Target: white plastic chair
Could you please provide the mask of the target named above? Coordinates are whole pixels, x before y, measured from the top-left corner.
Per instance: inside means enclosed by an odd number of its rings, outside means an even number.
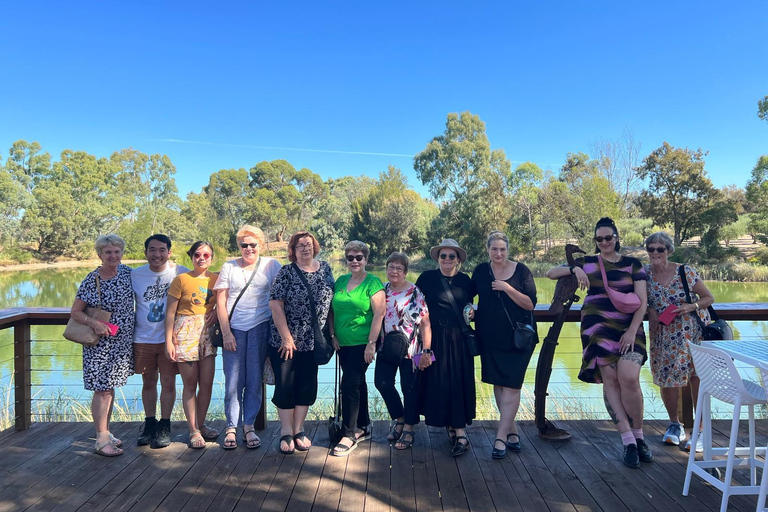
[[[762,462],[756,458],[754,405],[766,403],[766,392],[760,385],[741,378],[731,358],[721,350],[703,347],[689,343],[694,365],[700,382],[691,446],[695,447],[700,434],[699,430],[703,420],[704,449],[703,460],[697,462],[695,449],[691,449],[688,462],[683,492],[684,497],[688,495],[693,472],[723,493],[720,511],[726,512],[730,495],[759,495],[759,488],[756,484],[756,468],[764,466]],[[710,403],[711,397],[734,405],[734,411],[728,448],[712,448],[712,441]],[[736,447],[741,406],[747,406],[749,415],[749,447]],[[749,466],[750,470],[750,486],[732,486],[733,467]],[[725,467],[724,482],[718,479],[706,470]],[[727,460],[713,460],[713,455],[727,455]],[[765,449],[761,447],[759,451],[765,454]],[[746,456],[737,460],[736,456]]]
[[[765,506],[766,495],[768,491],[768,472],[764,465],[761,480],[757,504],[756,512],[768,512],[768,510]],[[768,365],[764,364],[760,364],[759,367],[762,379],[763,386],[768,394]]]

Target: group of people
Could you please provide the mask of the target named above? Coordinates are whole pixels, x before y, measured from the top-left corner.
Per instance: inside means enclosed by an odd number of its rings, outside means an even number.
[[[465,430],[476,416],[474,356],[480,354],[482,382],[492,385],[500,417],[491,456],[498,459],[523,449],[515,420],[524,378],[538,338],[535,318],[536,286],[530,269],[509,257],[509,240],[502,231],[491,232],[486,242],[488,261],[476,266],[470,276],[460,270],[468,255],[456,241],[447,237],[429,251],[438,268],[423,272],[414,284],[407,279],[410,258],[397,251],[386,258],[386,284],[366,271],[370,248],[357,239],[346,244],[343,255],[349,272],[335,279],[328,263],[317,259],[321,247],[312,232],[295,232],[288,242],[288,265],[259,254],[266,240],[261,229],[245,225],[236,234],[242,257],[226,262],[218,275],[208,271],[214,256],[211,244],[196,241],[188,250],[193,270],[170,263],[171,241],[163,235],[153,235],[144,243],[148,264],[133,270],[120,263],[125,244],[116,234],[99,237],[95,246],[103,265],[84,278],[72,309],[73,320],[91,326],[102,337],[96,346],[83,348],[83,372],[86,389],[94,391],[92,411],[97,434],[95,452],[107,456],[121,455],[121,442],[108,431],[115,391],[133,372],[142,374],[146,422],[138,443],[158,448],[170,444],[170,416],[175,399],[175,374],[182,373],[183,405],[189,426],[189,447],[200,448],[220,434],[204,424],[211,396],[215,354],[211,327],[217,320],[222,340],[227,426],[222,448],[237,448],[239,426],[243,443],[248,449],[261,446],[253,425],[262,403],[262,377],[267,359],[276,380],[272,399],[282,424],[279,451],[286,455],[312,447],[303,427],[309,409],[318,396],[318,369],[314,349],[330,338],[340,366],[342,438],[330,449],[333,456],[346,456],[371,436],[366,370],[375,359],[374,381],[393,422],[388,437],[398,451],[412,447],[421,416],[427,425],[446,429],[452,456],[462,455],[471,447]],[[579,379],[602,384],[606,407],[624,442],[624,463],[633,468],[654,458],[642,432],[643,398],[639,381],[640,369],[648,357],[642,322],[648,308],[651,337],[651,368],[671,420],[663,442],[682,443],[686,434],[677,416],[678,389],[690,382],[695,394],[697,381],[686,342],[700,342],[702,324],[692,319],[715,301],[693,268],[668,261],[675,247],[666,233],[656,233],[645,241],[651,264],[620,254],[619,233],[613,221],[604,217],[595,225],[595,255],[577,259],[575,265],[554,267],[546,275],[553,279],[575,275],[580,287],[588,291],[582,310],[583,361]],[[100,306],[111,312],[119,331],[111,336],[106,325],[85,315],[84,308]],[[635,294],[640,304],[629,313],[617,310],[609,291]],[[155,420],[158,373],[161,381],[161,420]],[[658,319],[670,305],[675,315],[671,323]],[[683,291],[682,276],[686,278],[692,299]],[[394,387],[399,372],[400,392]],[[393,357],[393,346],[403,350]]]

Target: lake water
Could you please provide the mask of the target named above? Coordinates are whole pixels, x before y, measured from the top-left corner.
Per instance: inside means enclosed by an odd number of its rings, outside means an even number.
[[[33,410],[39,415],[36,420],[46,419],[48,413],[64,419],[88,419],[87,405],[91,395],[82,388],[80,346],[62,339],[63,326],[37,326],[32,328],[32,348]],[[584,418],[606,418],[601,386],[583,383],[577,379],[581,358],[578,323],[567,323],[563,326],[554,363],[549,392],[547,415],[553,419]],[[0,308],[23,306],[67,307],[71,305],[79,283],[91,268],[0,272]],[[708,282],[718,302],[768,302],[768,283],[730,283]],[[0,331],[0,419],[8,414],[8,404],[12,402],[13,337],[11,329]],[[118,411],[122,418],[143,419],[140,396],[141,378],[133,375],[126,386],[117,391]],[[332,408],[333,384],[333,366],[321,367],[318,403],[312,408],[310,418],[325,418]],[[641,381],[646,399],[645,418],[667,418],[647,363],[641,374]],[[533,385],[538,352],[538,347],[527,372],[519,418],[533,419]],[[734,334],[737,339],[768,339],[768,324],[761,322],[734,322]],[[478,391],[478,418],[497,418],[491,388],[479,382],[480,371],[477,367]],[[219,355],[212,411],[218,417],[223,417],[222,406],[223,377]],[[555,287],[554,281],[537,277],[538,304],[549,304]],[[380,418],[386,418],[386,410],[372,383],[373,373],[373,367],[367,373],[370,386],[372,412]],[[542,341],[551,324],[539,324],[539,330]],[[752,369],[742,368],[745,376],[760,380]],[[269,403],[268,416],[272,419],[276,418],[275,408]],[[339,262],[334,269],[335,276],[341,274],[343,270]],[[182,418],[181,407],[177,404],[174,417]],[[410,272],[408,278],[415,282],[417,274]],[[383,278],[383,272],[373,272]],[[716,413],[721,410],[713,403]],[[178,385],[180,397],[181,385],[179,378]]]

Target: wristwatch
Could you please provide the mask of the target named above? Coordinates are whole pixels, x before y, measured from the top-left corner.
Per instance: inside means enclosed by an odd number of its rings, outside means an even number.
[[[369,338],[368,343],[368,345],[375,344],[377,341],[377,339],[370,340]]]
[[[574,275],[575,271],[575,265],[571,265],[570,267],[569,265],[570,274],[573,275]]]

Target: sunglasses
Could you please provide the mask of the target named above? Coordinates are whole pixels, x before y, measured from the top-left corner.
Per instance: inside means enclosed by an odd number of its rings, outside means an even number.
[[[356,261],[360,262],[361,261],[365,258],[364,255],[363,255],[357,254],[359,255],[347,255],[346,258],[348,262]]]
[[[456,254],[450,253],[452,254],[441,253],[439,256],[440,259],[444,259],[448,258],[449,260],[453,260],[457,258]]]
[[[240,247],[244,249],[246,248],[250,248],[254,249],[258,247],[258,243],[239,243]]]
[[[212,255],[209,253],[201,253],[197,252],[193,254],[193,258],[197,259],[198,258],[202,258],[208,260],[209,258],[210,260]]]
[[[666,247],[647,247],[646,249],[648,253],[652,253],[656,252],[660,253],[664,253],[667,249]]]
[[[613,240],[616,236],[615,234],[611,234],[613,235],[605,236],[595,236],[593,240],[597,243],[601,243],[605,241],[608,242]]]

